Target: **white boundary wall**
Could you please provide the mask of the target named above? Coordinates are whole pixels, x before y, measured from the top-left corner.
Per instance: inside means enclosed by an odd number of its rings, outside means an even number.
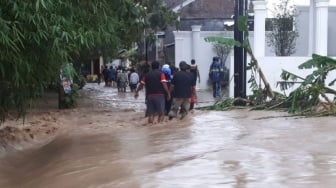
[[[282,70],[285,70],[302,77],[304,77],[312,72],[312,70],[302,69],[298,69],[298,66],[304,62],[312,58],[309,57],[261,57],[257,59],[261,69],[270,85],[273,91],[278,91],[276,92],[284,93],[285,92],[280,90],[280,86],[277,85],[277,82],[282,81],[280,77]],[[234,86],[233,79],[232,79],[229,86],[229,97],[234,97]],[[258,85],[260,81],[262,88],[264,88],[264,85],[260,79],[259,75],[258,74],[256,78],[258,82]],[[251,90],[249,89],[250,85],[247,83],[247,89],[246,94],[248,95],[252,94]],[[251,76],[251,72],[249,70],[247,73],[247,82]],[[285,91],[287,95],[294,89],[290,89]],[[230,78],[234,77],[233,76],[233,72],[231,69],[230,74]],[[231,67],[233,67],[233,57],[231,57]],[[247,61],[249,62],[249,58]]]
[[[216,55],[213,49],[212,43],[205,42],[204,38],[211,36],[233,37],[233,32],[219,32],[211,31],[201,32],[198,41],[200,47],[198,52],[195,52],[195,48],[191,45],[195,44],[193,42],[192,31],[177,31],[179,32],[174,32],[175,36],[175,51],[176,57],[175,66],[178,67],[180,61],[186,61],[189,65],[191,59],[195,59],[200,71],[201,83],[197,83],[197,89],[210,89],[211,87],[208,82],[208,73],[210,65],[212,61],[212,57]],[[304,70],[298,69],[298,66],[311,58],[307,56],[295,57],[280,57],[270,56],[268,57],[257,57],[258,62],[262,70],[265,75],[267,80],[270,84],[271,88],[275,91],[283,93],[277,85],[277,82],[281,81],[280,77],[282,70],[286,70],[295,74],[303,77],[312,72],[314,70]],[[234,65],[233,56],[233,50],[229,59],[225,62],[227,67],[230,71],[229,98],[234,96],[233,90],[234,92],[233,69]],[[251,86],[247,83],[247,95],[252,94],[249,88]],[[253,32],[251,32],[250,35],[251,46],[253,46]],[[247,71],[247,82],[251,74]],[[285,94],[289,94],[291,90],[287,90]],[[330,76],[336,78],[336,73]],[[249,63],[249,58],[246,62]]]
[[[207,42],[203,39],[209,36],[233,37],[233,32],[227,32],[203,31],[199,33],[199,39],[193,38],[193,31],[174,31],[175,39],[175,66],[178,67],[180,61],[185,61],[190,64],[191,59],[195,59],[199,69],[201,79],[201,83],[197,83],[197,89],[208,89],[212,86],[208,84],[208,74],[210,65],[212,61],[212,57],[217,56],[213,48],[212,43]],[[195,45],[198,46],[199,47],[195,47]]]
[[[180,61],[186,61],[189,65],[191,59],[195,59],[200,71],[201,83],[197,83],[197,89],[209,89],[212,87],[208,83],[208,73],[210,64],[212,61],[212,57],[217,55],[213,49],[212,43],[205,42],[204,38],[211,36],[217,36],[233,38],[233,31],[224,31],[220,32],[216,31],[201,31],[201,26],[192,26],[192,31],[174,31],[175,39],[175,66],[178,67]],[[273,56],[268,47],[256,45],[257,48],[264,48],[267,57],[256,57],[264,74],[271,87],[275,91],[281,92],[279,85],[277,88],[277,82],[281,80],[280,75],[283,69],[300,76],[305,76],[314,70],[302,70],[298,69],[298,66],[311,58],[311,56],[304,56],[304,54],[308,54],[308,45],[306,37],[308,37],[306,33],[301,32],[298,43],[298,50],[296,55],[300,55],[301,56],[279,57]],[[328,46],[330,54],[334,55],[336,47],[335,46],[336,40],[334,43],[335,38],[332,33],[336,30],[336,27],[330,23],[334,18],[336,11],[335,7],[330,7],[329,12],[332,16],[328,23],[329,33],[329,41]],[[230,70],[229,98],[234,96],[233,69],[233,50],[230,57],[225,64]],[[300,23],[298,26],[298,31],[307,31],[307,13],[305,9],[301,8],[303,19],[299,19]],[[253,42],[254,36],[253,38],[254,33],[250,32],[250,38],[251,48],[255,47]],[[247,90],[247,95],[251,94],[248,82],[246,86]],[[332,78],[336,78],[336,73],[333,73],[328,80],[332,80]],[[250,73],[247,73],[247,81],[250,77]],[[285,94],[289,94],[292,90],[288,90]],[[306,21],[306,24],[301,23]],[[260,44],[266,44],[261,42]]]

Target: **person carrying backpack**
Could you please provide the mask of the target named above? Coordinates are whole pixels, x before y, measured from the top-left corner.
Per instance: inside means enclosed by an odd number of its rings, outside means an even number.
[[[218,57],[213,57],[213,61],[210,67],[209,73],[209,77],[211,80],[213,87],[213,96],[214,98],[222,96],[221,95],[221,80],[223,77],[224,72],[223,68],[220,63]]]

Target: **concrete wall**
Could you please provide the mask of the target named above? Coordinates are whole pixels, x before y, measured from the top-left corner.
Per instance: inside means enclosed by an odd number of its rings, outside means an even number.
[[[261,57],[257,59],[262,71],[263,72],[273,91],[278,91],[276,92],[284,93],[284,91],[281,91],[279,85],[278,87],[277,82],[281,80],[280,76],[282,72],[282,70],[286,70],[300,76],[304,77],[310,73],[311,73],[311,70],[304,70],[298,69],[298,66],[309,59],[311,59],[308,57]],[[229,97],[234,97],[234,84],[232,79],[229,88]],[[246,95],[250,95],[253,93],[249,90],[249,86],[247,82],[247,88]],[[264,88],[264,85],[260,79],[259,75],[258,74],[256,78],[261,84],[262,88]],[[251,76],[251,72],[247,70],[247,81]],[[293,87],[293,89],[290,89],[286,91],[287,94],[297,87]],[[233,76],[233,71],[230,71],[230,78],[234,77]],[[231,59],[231,66],[233,66],[233,56]]]
[[[329,7],[329,11],[328,26],[328,55],[331,56],[336,56],[336,24],[335,26],[336,20],[336,7]]]
[[[296,41],[296,53],[291,55],[292,56],[311,56],[308,51],[309,41],[309,7],[305,6],[297,6],[298,13],[299,15],[296,21],[296,27],[299,33],[299,36]],[[336,25],[334,24],[336,20],[336,7],[332,6],[329,7],[328,34],[328,39],[329,37],[328,46],[328,56],[336,56]],[[268,56],[275,56],[275,54],[271,47],[266,46],[265,49],[265,55]]]
[[[233,32],[224,31],[220,32],[212,31],[205,31],[200,33],[198,41],[199,49],[194,48],[193,37],[193,33],[189,31],[174,31],[175,39],[175,66],[178,67],[180,61],[185,61],[190,64],[191,59],[195,59],[200,71],[201,83],[197,83],[197,89],[209,89],[211,86],[208,85],[208,74],[210,65],[212,61],[212,57],[217,56],[213,48],[212,44],[205,41],[204,38],[211,36],[233,37]]]
[[[273,90],[275,91],[282,92],[278,86],[277,88],[277,82],[281,80],[280,75],[283,69],[301,76],[305,76],[313,70],[299,70],[297,66],[311,58],[311,54],[308,54],[308,49],[309,27],[308,20],[309,16],[308,7],[300,7],[299,11],[300,15],[298,19],[297,27],[300,36],[297,41],[296,53],[289,57],[276,57],[270,48],[266,46],[265,49],[265,53],[266,57],[257,58],[264,73]],[[183,60],[190,64],[190,60],[194,58],[200,69],[201,83],[197,85],[197,89],[209,89],[212,87],[208,83],[208,73],[210,64],[213,56],[216,56],[211,43],[205,42],[204,38],[210,36],[217,36],[233,38],[233,31],[202,31],[197,35],[191,31],[174,31],[175,41],[175,65],[178,67],[179,62]],[[336,57],[336,27],[335,23],[336,13],[336,7],[329,7],[328,46],[328,56]],[[233,57],[231,56],[226,63],[226,65],[230,70],[230,79],[233,75]],[[251,47],[254,48],[254,32],[249,32]],[[230,87],[230,97],[233,97],[233,79],[231,79]],[[249,85],[247,85],[247,95],[252,94],[249,90]],[[329,80],[336,77],[336,73],[331,75]],[[247,80],[250,78],[250,73],[248,73]],[[230,54],[233,55],[233,50]],[[286,92],[289,93],[291,89]],[[196,35],[199,38],[195,38]],[[196,43],[197,47],[194,47]]]
[[[307,56],[305,57],[262,57],[258,58],[258,62],[261,68],[261,69],[270,85],[273,91],[275,91],[287,95],[299,86],[299,84],[295,84],[293,87],[288,89],[283,92],[278,84],[279,81],[282,81],[280,77],[283,70],[290,72],[303,78],[312,73],[316,69],[298,69],[299,65],[312,58]],[[329,74],[326,79],[326,86],[333,80],[336,78],[336,72],[335,70]],[[229,97],[234,97],[234,83],[233,78],[229,85]],[[247,83],[247,89],[246,94],[251,96],[252,92],[249,88],[249,84]],[[256,78],[264,89],[264,85],[258,74]],[[251,76],[251,72],[247,70],[247,81]],[[233,58],[232,56],[230,62],[232,68],[233,65]],[[230,74],[230,78],[234,77],[233,76],[233,72],[231,69]],[[333,101],[334,96],[329,95],[328,97]],[[336,86],[331,86],[332,89],[336,90]],[[332,57],[335,59],[336,57]],[[301,80],[296,80],[299,81]]]

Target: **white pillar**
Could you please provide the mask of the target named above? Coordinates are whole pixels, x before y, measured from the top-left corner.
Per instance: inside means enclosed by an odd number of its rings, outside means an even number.
[[[263,0],[255,0],[254,2],[253,0],[254,10],[254,55],[257,57],[264,57],[265,55],[265,28],[266,8],[266,2]]]
[[[104,65],[103,56],[101,56],[103,55],[99,56],[99,66],[100,66]]]
[[[192,58],[196,60],[196,61],[200,58],[196,57],[200,55],[200,43],[199,45],[200,37],[201,25],[193,25],[191,26],[192,30]]]
[[[200,41],[202,40],[201,37],[200,32],[201,34],[201,25],[193,25],[191,26],[192,30],[192,39],[191,54],[192,59],[195,59],[196,63],[196,64],[200,64],[201,55],[204,54],[200,51],[201,49],[200,45],[201,47]],[[198,84],[198,82],[196,82],[196,84],[199,88],[200,84],[203,85],[204,85],[206,79],[204,78],[202,78],[200,79],[202,83]],[[190,60],[186,63],[190,63],[191,58]]]
[[[324,55],[326,56],[328,52],[328,12],[329,0],[315,0],[316,4],[316,24],[315,26],[316,30],[315,41],[316,46],[315,47],[315,53],[319,54],[320,55]]]
[[[314,0],[310,0],[309,17],[309,31],[308,48],[308,56],[311,56],[315,50],[314,46],[315,42],[315,19],[316,11],[315,13],[316,8],[315,5]]]
[[[176,67],[178,67],[179,63],[179,61],[181,61],[184,57],[184,38],[182,33],[178,31],[174,31],[173,34],[174,32],[175,42],[175,62],[174,62]]]

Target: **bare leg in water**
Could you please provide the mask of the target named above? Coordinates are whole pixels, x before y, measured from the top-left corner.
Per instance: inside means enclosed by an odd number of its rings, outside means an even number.
[[[154,115],[149,115],[148,118],[148,123],[150,124],[154,124]]]

